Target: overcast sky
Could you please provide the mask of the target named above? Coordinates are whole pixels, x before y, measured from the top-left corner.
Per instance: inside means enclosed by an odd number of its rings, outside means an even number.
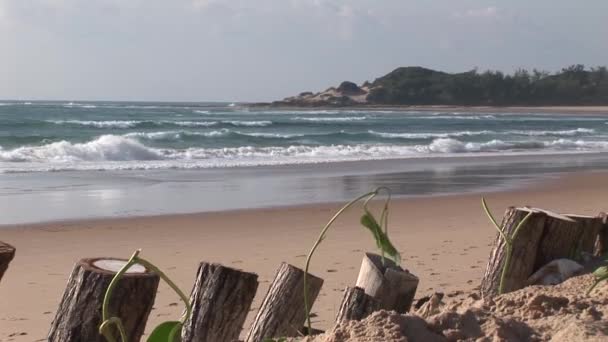
[[[507,1],[455,0],[0,0],[0,99],[128,100],[191,101],[220,100],[260,101],[277,99],[307,90],[321,90],[345,80],[360,82],[373,79],[401,66],[419,65],[446,71],[462,71],[474,68],[510,71],[518,67],[537,68],[553,71],[570,64],[581,63],[590,66],[608,64],[608,0],[511,0]]]

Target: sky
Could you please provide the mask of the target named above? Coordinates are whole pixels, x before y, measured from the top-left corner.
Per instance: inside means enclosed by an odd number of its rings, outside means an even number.
[[[306,91],[320,91],[347,79],[359,83],[379,77],[400,66],[422,66],[450,72],[458,72],[476,68],[510,72],[521,67],[556,71],[565,66],[578,63],[593,66],[608,65],[608,0],[525,0],[493,1],[471,0],[0,0],[0,99],[63,100],[226,101],[270,101]]]

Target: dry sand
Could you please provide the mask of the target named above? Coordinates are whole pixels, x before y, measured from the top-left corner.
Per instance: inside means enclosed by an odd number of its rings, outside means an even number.
[[[568,279],[559,285],[532,286],[492,298],[482,299],[477,294],[473,293],[459,295],[455,293],[443,296],[437,295],[415,312],[403,316],[394,312],[378,311],[361,321],[349,321],[339,325],[322,335],[314,337],[302,338],[300,342],[374,342],[378,341],[407,342],[490,341],[534,341],[569,342],[580,341],[599,342],[608,340],[608,325],[605,320],[608,315],[608,285],[600,283],[589,297],[585,293],[594,280],[593,275],[587,274]]]
[[[143,248],[143,256],[165,270],[187,293],[191,288],[199,260],[216,262],[260,274],[260,286],[252,310],[257,308],[281,260],[300,266],[304,264],[305,256],[323,225],[337,208],[335,204],[167,216],[48,223],[0,228],[0,239],[15,246],[17,254],[0,284],[0,341],[33,341],[44,340],[73,264],[80,258],[102,256],[127,257],[137,248]],[[391,214],[391,237],[402,254],[404,266],[421,278],[418,297],[437,291],[470,290],[479,284],[495,232],[480,208],[480,193],[397,200],[393,202]],[[355,282],[363,251],[375,251],[371,236],[357,222],[361,211],[351,210],[330,232],[312,261],[312,273],[325,278],[325,285],[312,310],[316,315],[314,327],[325,329],[330,327],[341,298],[342,288]],[[498,217],[508,205],[531,205],[568,213],[595,214],[608,208],[606,189],[608,173],[570,174],[555,181],[529,186],[525,189],[486,194],[490,204]],[[163,320],[178,318],[182,310],[177,297],[165,286],[161,286],[148,328]],[[249,316],[246,327],[253,316],[253,311]]]

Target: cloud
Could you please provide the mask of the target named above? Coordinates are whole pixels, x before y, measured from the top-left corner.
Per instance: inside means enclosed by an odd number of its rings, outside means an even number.
[[[488,7],[475,9],[469,9],[465,11],[460,11],[454,12],[453,17],[461,17],[484,18],[493,18],[499,16],[499,8],[492,6]]]

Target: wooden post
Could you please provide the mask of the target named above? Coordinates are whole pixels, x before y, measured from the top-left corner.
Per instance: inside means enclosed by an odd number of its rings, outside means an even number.
[[[401,268],[388,258],[384,258],[384,264],[380,255],[369,253],[365,253],[356,284],[356,286],[364,289],[365,293],[378,301],[380,308],[387,310],[393,310],[399,313],[405,313],[410,310],[417,288],[419,280],[416,276]]]
[[[511,262],[506,276],[504,290],[508,292],[522,288],[525,285],[528,278],[534,271],[534,267],[539,243],[542,235],[546,217],[544,213],[535,211],[528,208],[519,208],[509,207],[505,213],[501,225],[503,232],[508,236],[512,236],[513,232],[519,223],[531,212],[534,212],[528,220],[524,227],[521,228],[513,242]],[[497,233],[495,240],[481,285],[481,292],[484,297],[497,295],[499,292],[501,277],[505,262],[507,250],[507,245],[501,235]]]
[[[351,320],[361,320],[365,318],[375,311],[380,310],[380,303],[369,295],[367,295],[363,289],[359,287],[346,287],[344,291],[344,295],[336,319],[336,324],[342,323]]]
[[[512,236],[514,230],[524,217],[531,212],[532,214],[513,241],[511,262],[505,275],[504,293],[509,292],[526,286],[528,278],[536,271],[553,260],[564,258],[574,259],[580,251],[593,252],[593,245],[603,222],[600,218],[576,215],[562,215],[546,210],[535,208],[511,208],[506,211],[501,226],[507,236]],[[481,285],[481,292],[484,297],[493,296],[498,294],[507,252],[507,244],[498,232]]]
[[[535,271],[552,261],[561,258],[569,258],[573,259],[578,245],[579,238],[583,232],[583,224],[584,220],[577,221],[566,216],[542,209],[534,208],[532,209],[544,213],[546,217],[540,242],[538,246],[537,254],[534,265]]]
[[[258,342],[262,341],[266,338],[279,337],[286,337],[297,336],[300,329],[304,326],[305,320],[305,311],[303,294],[304,288],[303,283],[304,271],[286,263],[282,263],[267,293],[253,322],[245,340],[247,342]],[[311,308],[319,293],[323,283],[323,279],[308,274],[308,291],[309,305]]]
[[[7,270],[10,263],[14,257],[15,253],[15,249],[14,247],[10,245],[0,241],[0,281]]]
[[[599,229],[598,234],[594,246],[593,251],[593,255],[598,257],[603,256],[608,254],[608,214],[601,212],[597,217],[601,223],[601,227]]]
[[[238,339],[241,330],[257,290],[258,283],[256,274],[243,272],[217,264],[202,262],[199,267],[195,283],[190,298],[193,310],[190,319],[186,321],[182,330],[182,342],[201,342],[232,341]]]
[[[580,226],[580,234],[577,240],[576,252],[578,253],[582,252],[598,256],[602,255],[604,253],[600,253],[600,249],[603,248],[608,252],[608,226],[606,221],[607,219],[606,213],[601,212],[596,216],[574,215],[564,215],[576,221]],[[602,234],[606,235],[603,239],[603,244],[602,241]],[[604,247],[600,247],[602,244]]]
[[[97,258],[95,259],[82,259],[75,265],[52,324],[48,337],[48,342],[106,342],[105,338],[98,333],[99,326],[102,322],[102,304],[107,287],[118,270],[126,264],[127,260],[108,258]],[[153,305],[160,278],[154,273],[140,265],[133,265],[118,283],[113,293],[109,308],[110,314],[121,319],[128,337],[129,341],[139,341],[143,333],[148,317]],[[115,333],[115,338],[120,341],[119,333]],[[111,327],[112,331],[116,332],[116,328]]]

